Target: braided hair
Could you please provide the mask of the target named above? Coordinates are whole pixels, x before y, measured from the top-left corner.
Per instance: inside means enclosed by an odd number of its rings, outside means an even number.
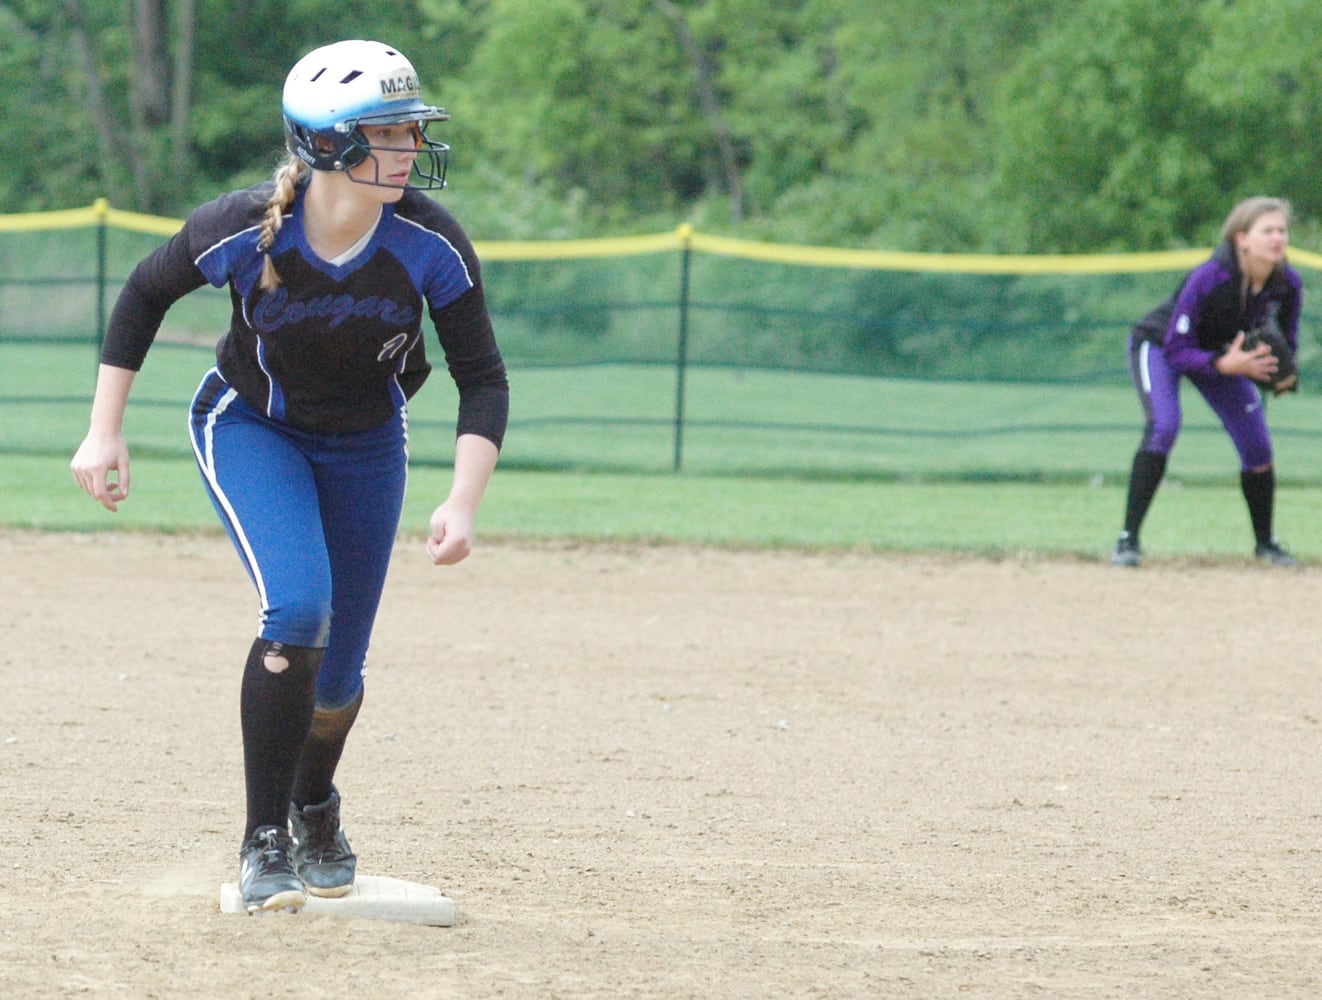
[[[265,256],[259,285],[263,291],[272,291],[281,284],[281,279],[273,264],[269,252],[282,225],[285,211],[293,203],[299,182],[311,169],[299,158],[290,154],[277,167],[273,176],[274,187],[261,224],[258,248]]]

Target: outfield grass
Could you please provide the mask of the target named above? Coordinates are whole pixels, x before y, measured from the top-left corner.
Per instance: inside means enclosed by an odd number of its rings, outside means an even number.
[[[694,370],[687,375],[681,473],[674,474],[676,375],[664,367],[602,365],[511,370],[513,405],[509,436],[478,527],[488,536],[638,540],[737,545],[1100,555],[1118,531],[1128,466],[1140,430],[1137,404],[1128,386],[917,382],[727,369]],[[210,358],[205,350],[158,344],[136,386],[127,428],[134,459],[132,500],[112,517],[75,490],[67,463],[85,429],[94,365],[87,345],[3,345],[0,355],[0,524],[47,529],[216,530],[189,455],[183,421],[186,401]],[[1249,536],[1230,443],[1196,394],[1186,389],[1186,426],[1143,538],[1150,555],[1240,556]],[[1305,393],[1270,403],[1279,468],[1278,535],[1304,556],[1322,555],[1322,416],[1322,399]],[[403,529],[421,533],[432,507],[445,495],[455,400],[448,378],[438,372],[411,406],[413,471]]]
[[[1124,483],[992,483],[871,481],[658,474],[568,473],[501,469],[492,481],[478,524],[482,536],[553,540],[618,540],[739,546],[959,552],[995,556],[1031,553],[1094,558],[1105,554],[1119,528]],[[113,516],[82,494],[73,482],[64,457],[16,456],[4,459],[5,474],[0,486],[0,525],[51,530],[217,531],[217,524],[191,462],[167,457],[143,457],[134,462],[131,499]],[[1247,519],[1236,484],[1169,487],[1158,497],[1144,534],[1150,557],[1242,558],[1251,544]],[[1322,488],[1285,486],[1279,497],[1278,531],[1302,558],[1322,557]],[[431,510],[448,488],[448,471],[428,466],[412,472],[402,530],[409,534],[424,533]]]
[[[1090,479],[1124,474],[1140,433],[1141,413],[1128,382],[1112,379],[1088,384],[927,382],[746,369],[691,369],[684,380],[681,468],[687,473],[986,480]],[[512,422],[503,455],[505,468],[642,472],[672,472],[676,450],[677,375],[665,366],[607,364],[534,369],[511,365]],[[0,453],[65,454],[82,435],[96,367],[91,345],[0,343]],[[136,383],[127,427],[134,450],[188,457],[183,408],[213,357],[206,348],[163,343],[154,349]],[[1283,478],[1322,486],[1322,398],[1306,392],[1269,403]],[[1227,438],[1197,394],[1186,388],[1186,421],[1171,471],[1185,481],[1221,482],[1234,460]],[[454,389],[443,373],[436,374],[412,403],[412,456],[422,463],[447,461],[455,411]]]

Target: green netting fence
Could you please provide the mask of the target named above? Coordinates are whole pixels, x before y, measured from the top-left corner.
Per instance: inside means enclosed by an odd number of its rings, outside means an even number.
[[[503,463],[525,468],[892,477],[1022,478],[1123,476],[1140,430],[1141,416],[1126,374],[1124,345],[1129,326],[1207,255],[1207,249],[1149,253],[1058,256],[994,256],[900,253],[772,244],[710,236],[682,225],[670,233],[594,240],[477,243],[494,321],[511,372],[512,414]],[[0,454],[69,455],[84,432],[101,333],[115,297],[135,262],[178,229],[181,221],[123,212],[100,202],[89,208],[0,218]],[[229,293],[206,287],[172,308],[135,387],[128,430],[137,454],[188,455],[183,410],[229,320]],[[1318,322],[1306,294],[1300,353],[1305,392],[1271,406],[1279,450],[1293,453],[1284,476],[1322,476],[1322,412],[1308,391],[1322,382]],[[411,406],[413,461],[444,463],[452,449],[453,390],[441,368]],[[1177,456],[1186,477],[1223,476],[1230,467],[1229,446],[1194,393],[1186,392],[1186,429]],[[1310,287],[1322,257],[1296,249],[1290,256]]]

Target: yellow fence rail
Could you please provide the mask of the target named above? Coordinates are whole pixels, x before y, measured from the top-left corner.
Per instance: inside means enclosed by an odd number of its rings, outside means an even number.
[[[483,259],[510,261],[604,258],[669,252],[688,251],[780,264],[897,271],[1011,275],[1092,274],[1173,271],[1191,269],[1207,257],[1210,247],[1162,251],[1043,255],[1003,255],[913,252],[839,248],[763,242],[704,234],[683,223],[670,232],[634,236],[540,241],[475,241],[476,250]],[[102,198],[89,207],[55,211],[0,215],[0,232],[30,232],[103,226],[138,233],[170,237],[182,226],[182,220],[114,209]],[[1293,264],[1322,272],[1322,255],[1294,248],[1290,255]]]
[[[1123,338],[1132,322],[1210,252],[1210,246],[1153,252],[1035,255],[927,253],[770,243],[703,233],[684,223],[666,232],[604,238],[533,241],[476,241],[477,252],[494,267],[487,300],[499,317],[506,352],[529,378],[615,364],[649,372],[650,384],[673,378],[662,408],[655,393],[644,418],[634,395],[622,402],[602,389],[602,413],[587,415],[582,395],[547,393],[546,413],[528,419],[552,425],[668,426],[671,465],[679,471],[690,432],[742,434],[782,427],[802,431],[829,427],[838,437],[860,433],[858,408],[837,400],[808,405],[804,417],[786,417],[784,393],[766,392],[767,409],[731,417],[712,403],[714,372],[791,373],[807,382],[827,375],[898,381],[1120,385],[1124,382]],[[0,247],[0,287],[0,339],[9,344],[87,344],[104,333],[109,304],[125,270],[150,244],[178,233],[184,220],[123,211],[103,199],[81,209],[0,215],[0,234],[21,234]],[[202,334],[228,321],[229,300],[222,291],[187,308],[165,340],[208,349],[214,338]],[[1322,329],[1306,307],[1299,359],[1309,385],[1322,381]],[[1290,261],[1300,268],[1322,273],[1322,255],[1293,248]],[[943,410],[923,433],[942,434],[951,415]],[[1008,428],[1021,429],[1027,417],[1012,405]],[[66,240],[41,233],[80,230],[91,235]]]

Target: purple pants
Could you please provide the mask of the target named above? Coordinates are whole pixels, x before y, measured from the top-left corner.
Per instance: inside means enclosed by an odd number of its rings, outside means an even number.
[[[1183,373],[1199,392],[1222,423],[1239,455],[1242,471],[1258,470],[1273,464],[1273,451],[1261,394],[1256,384],[1246,377]],[[1132,335],[1129,344],[1130,374],[1138,391],[1146,419],[1146,425],[1140,450],[1169,455],[1175,444],[1183,420],[1178,389],[1182,374],[1170,368],[1162,348]]]

